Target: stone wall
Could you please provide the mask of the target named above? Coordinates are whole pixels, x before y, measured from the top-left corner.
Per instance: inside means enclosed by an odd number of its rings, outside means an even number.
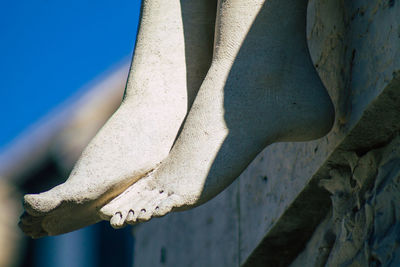
[[[136,239],[135,254],[135,266],[286,266],[335,266],[342,265],[363,266],[379,262],[385,266],[397,266],[400,255],[397,248],[399,233],[398,190],[399,185],[398,166],[397,132],[400,128],[400,3],[395,0],[352,1],[338,0],[310,0],[308,14],[308,35],[310,52],[316,67],[335,104],[336,110],[336,122],[334,128],[326,137],[311,142],[274,144],[265,149],[230,187],[209,203],[190,211],[171,214],[136,227],[134,233]]]

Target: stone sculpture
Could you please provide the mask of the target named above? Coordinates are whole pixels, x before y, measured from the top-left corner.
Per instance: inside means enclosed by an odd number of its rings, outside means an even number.
[[[66,182],[44,193],[25,196],[24,201],[26,212],[21,219],[20,225],[24,232],[33,237],[59,234],[75,230],[103,219],[110,220],[111,225],[116,228],[162,216],[169,212],[188,209],[208,201],[227,187],[247,166],[258,153],[270,143],[286,141],[306,141],[321,137],[329,131],[333,123],[334,112],[331,101],[313,66],[308,51],[305,32],[307,0],[218,0],[168,0],[144,0],[136,47],[124,99],[121,106],[87,147]]]

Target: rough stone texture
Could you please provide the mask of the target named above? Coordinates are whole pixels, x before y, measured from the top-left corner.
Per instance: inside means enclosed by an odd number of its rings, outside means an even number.
[[[134,259],[134,266],[209,266],[238,266],[239,239],[238,200],[238,182],[236,181],[225,191],[226,193],[218,196],[213,200],[204,205],[189,211],[185,212],[170,214],[162,218],[158,218],[154,219],[140,227],[135,228],[134,233],[136,237]]]
[[[355,155],[349,161],[349,166],[344,166],[337,168],[331,179],[322,180],[321,184],[332,194],[332,211],[326,219],[320,224],[308,243],[306,248],[291,265],[292,267],[299,266],[400,266],[400,250],[399,246],[400,232],[400,139],[398,135],[391,143],[383,148],[372,150],[360,158]]]
[[[306,249],[291,263],[290,267],[301,267],[308,266],[321,267],[325,264],[330,253],[336,237],[332,230],[331,216],[329,216],[316,228],[312,237],[307,244]]]
[[[173,244],[168,250],[168,256],[174,259],[175,266],[184,266],[193,259],[193,255],[201,255],[201,266],[234,266],[243,264],[247,266],[284,266],[289,264],[302,250],[316,228],[327,215],[331,206],[329,193],[319,186],[319,181],[330,177],[330,171],[338,166],[349,166],[349,151],[355,151],[360,155],[372,149],[387,144],[400,126],[399,102],[400,74],[400,3],[393,1],[377,1],[310,0],[309,4],[308,19],[308,33],[310,52],[316,67],[335,104],[337,116],[334,128],[328,136],[312,142],[275,144],[264,150],[242,174],[236,183],[238,194],[230,189],[222,193],[219,197],[202,207],[186,213],[171,215],[160,221],[139,226],[134,234],[138,240],[135,255],[138,266],[158,266],[150,263],[153,252],[152,248],[158,244]],[[217,229],[227,221],[239,226],[236,242],[217,243],[225,238],[226,232]],[[195,228],[199,221],[204,221],[211,216],[218,216],[220,221],[213,226]],[[217,251],[221,258],[238,258],[228,264],[221,263],[220,258],[208,257]],[[327,248],[333,245],[331,232],[324,240],[319,240]],[[207,242],[200,242],[192,236],[210,236]],[[181,229],[179,236],[169,234],[170,229]],[[317,261],[324,262],[327,256],[325,252]],[[182,252],[177,245],[187,248],[186,252]],[[334,264],[333,256],[328,260]],[[197,219],[190,221],[191,215]],[[185,229],[177,227],[185,224]],[[148,245],[143,246],[145,239]],[[232,211],[227,207],[234,207]]]

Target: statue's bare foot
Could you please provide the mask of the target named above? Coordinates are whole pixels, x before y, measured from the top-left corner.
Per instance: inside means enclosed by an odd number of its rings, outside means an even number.
[[[152,217],[157,217],[162,216],[169,212],[174,208],[180,207],[185,204],[185,200],[182,196],[163,190],[162,186],[154,184],[155,180],[151,174],[136,183],[116,198],[110,203],[101,209],[102,218],[109,220],[111,217],[110,223],[115,228],[121,228],[127,224],[133,224],[137,222],[147,221]]]
[[[187,209],[207,201],[227,187],[248,165],[261,150],[273,142],[286,141],[304,141],[319,138],[326,134],[332,126],[334,114],[332,103],[314,68],[308,52],[305,34],[306,0],[293,0],[287,1],[273,0],[265,1],[243,0],[224,0],[219,3],[215,52],[212,65],[201,87],[179,137],[166,160],[149,176],[132,185],[129,189],[106,205],[100,210],[101,216],[110,220],[112,226],[118,228],[130,223],[145,221],[155,216],[161,216],[175,209]]]
[[[66,233],[99,221],[98,210],[104,205],[154,168],[167,156],[189,107],[192,103],[211,62],[213,30],[216,4],[213,0],[206,1],[188,0],[181,7],[180,0],[144,0],[143,5],[143,14],[125,96],[121,106],[87,147],[66,182],[44,193],[27,195],[24,199],[25,214],[21,217],[20,226],[24,232],[33,237]],[[185,12],[190,12],[191,23],[183,26]],[[191,4],[195,7],[195,11],[187,9]],[[184,55],[190,50],[190,55]]]

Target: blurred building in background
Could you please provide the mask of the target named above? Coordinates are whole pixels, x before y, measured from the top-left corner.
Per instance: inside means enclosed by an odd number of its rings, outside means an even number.
[[[38,193],[49,189],[65,180],[84,148],[106,121],[120,105],[124,90],[129,69],[129,62],[125,61],[113,70],[81,89],[79,93],[57,108],[40,121],[26,131],[0,153],[0,221],[0,266],[77,266],[132,266],[133,237],[130,227],[115,232],[107,223],[101,223],[67,234],[55,237],[47,237],[36,240],[25,237],[17,225],[18,219],[22,212],[22,195],[28,193]]]

